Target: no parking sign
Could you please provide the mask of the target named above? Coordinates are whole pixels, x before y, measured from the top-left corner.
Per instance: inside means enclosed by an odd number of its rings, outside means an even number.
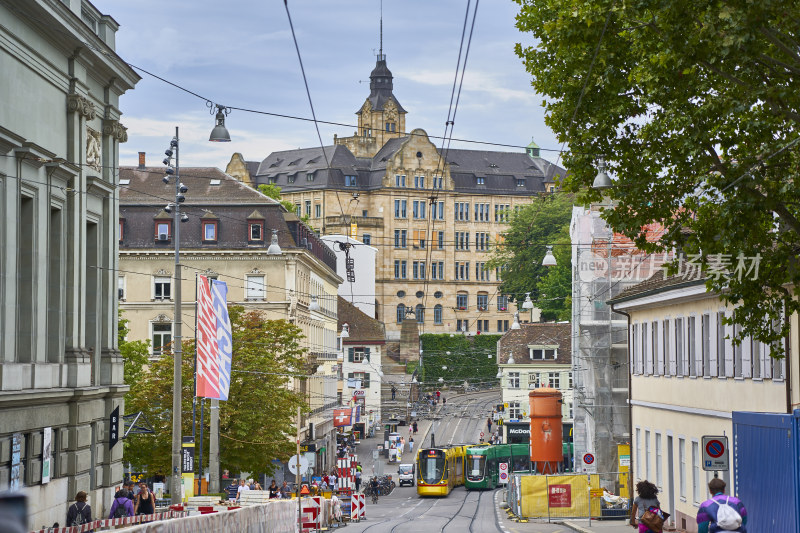
[[[581,457],[584,465],[584,472],[596,472],[596,468],[597,468],[596,464],[595,457],[592,453],[586,453]]]
[[[728,447],[727,436],[702,436],[703,462],[703,470],[710,471],[722,471],[729,470]]]
[[[508,473],[509,463],[499,463],[499,479],[500,483],[504,484],[508,484]]]

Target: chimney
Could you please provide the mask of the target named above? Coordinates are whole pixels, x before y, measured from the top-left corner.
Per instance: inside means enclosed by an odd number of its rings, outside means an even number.
[[[138,169],[144,169],[146,168],[145,161],[145,152],[138,152],[139,158],[139,164]]]

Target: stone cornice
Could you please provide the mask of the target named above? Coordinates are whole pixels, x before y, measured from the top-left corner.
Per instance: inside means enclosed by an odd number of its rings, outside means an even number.
[[[221,250],[217,252],[206,250],[194,251],[181,248],[180,253],[182,257],[191,256],[192,260],[224,261],[251,261],[255,260],[264,261],[280,261],[286,258],[279,256],[268,255],[265,250]],[[119,254],[120,258],[143,261],[150,260],[159,260],[174,257],[174,250],[147,250],[137,251],[120,249]]]
[[[94,104],[88,99],[78,94],[67,94],[67,108],[69,112],[75,112],[89,120],[93,120],[97,115]]]

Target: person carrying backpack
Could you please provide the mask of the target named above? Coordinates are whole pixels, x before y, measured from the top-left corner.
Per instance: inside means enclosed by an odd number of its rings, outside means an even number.
[[[124,489],[119,491],[115,494],[115,498],[110,510],[109,519],[118,518],[130,517],[134,516],[134,512],[133,503],[130,496],[130,492]]]
[[[702,503],[698,511],[696,519],[698,526],[698,533],[714,533],[728,531],[734,531],[742,533],[746,533],[747,513],[745,506],[738,498],[725,494],[726,483],[721,478],[714,478],[707,485],[712,498]]]
[[[91,506],[86,502],[87,498],[87,493],[84,491],[79,491],[75,497],[76,502],[70,506],[68,510],[66,524],[68,527],[77,526],[81,526],[92,521],[91,516]]]

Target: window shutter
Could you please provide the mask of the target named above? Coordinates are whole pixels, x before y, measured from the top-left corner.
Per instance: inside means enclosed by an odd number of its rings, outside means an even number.
[[[733,354],[734,348],[732,342],[733,334],[732,325],[725,325],[725,334],[727,338],[725,340],[725,377],[734,377],[734,365]]]
[[[742,350],[742,378],[752,378],[752,366],[751,359],[752,361],[751,346],[750,337],[748,336],[742,340],[740,347],[741,352]]]
[[[366,361],[370,361],[370,349],[369,347],[365,347],[364,350],[364,356],[366,360]]]
[[[370,373],[365,373],[364,376],[364,380],[362,384],[362,388],[369,388],[370,386]]]
[[[353,349],[352,347],[348,349],[348,361],[352,363],[353,361],[354,363],[354,347]]]
[[[354,374],[355,373],[351,372],[346,376],[348,376],[348,380],[353,380],[354,378]]]

